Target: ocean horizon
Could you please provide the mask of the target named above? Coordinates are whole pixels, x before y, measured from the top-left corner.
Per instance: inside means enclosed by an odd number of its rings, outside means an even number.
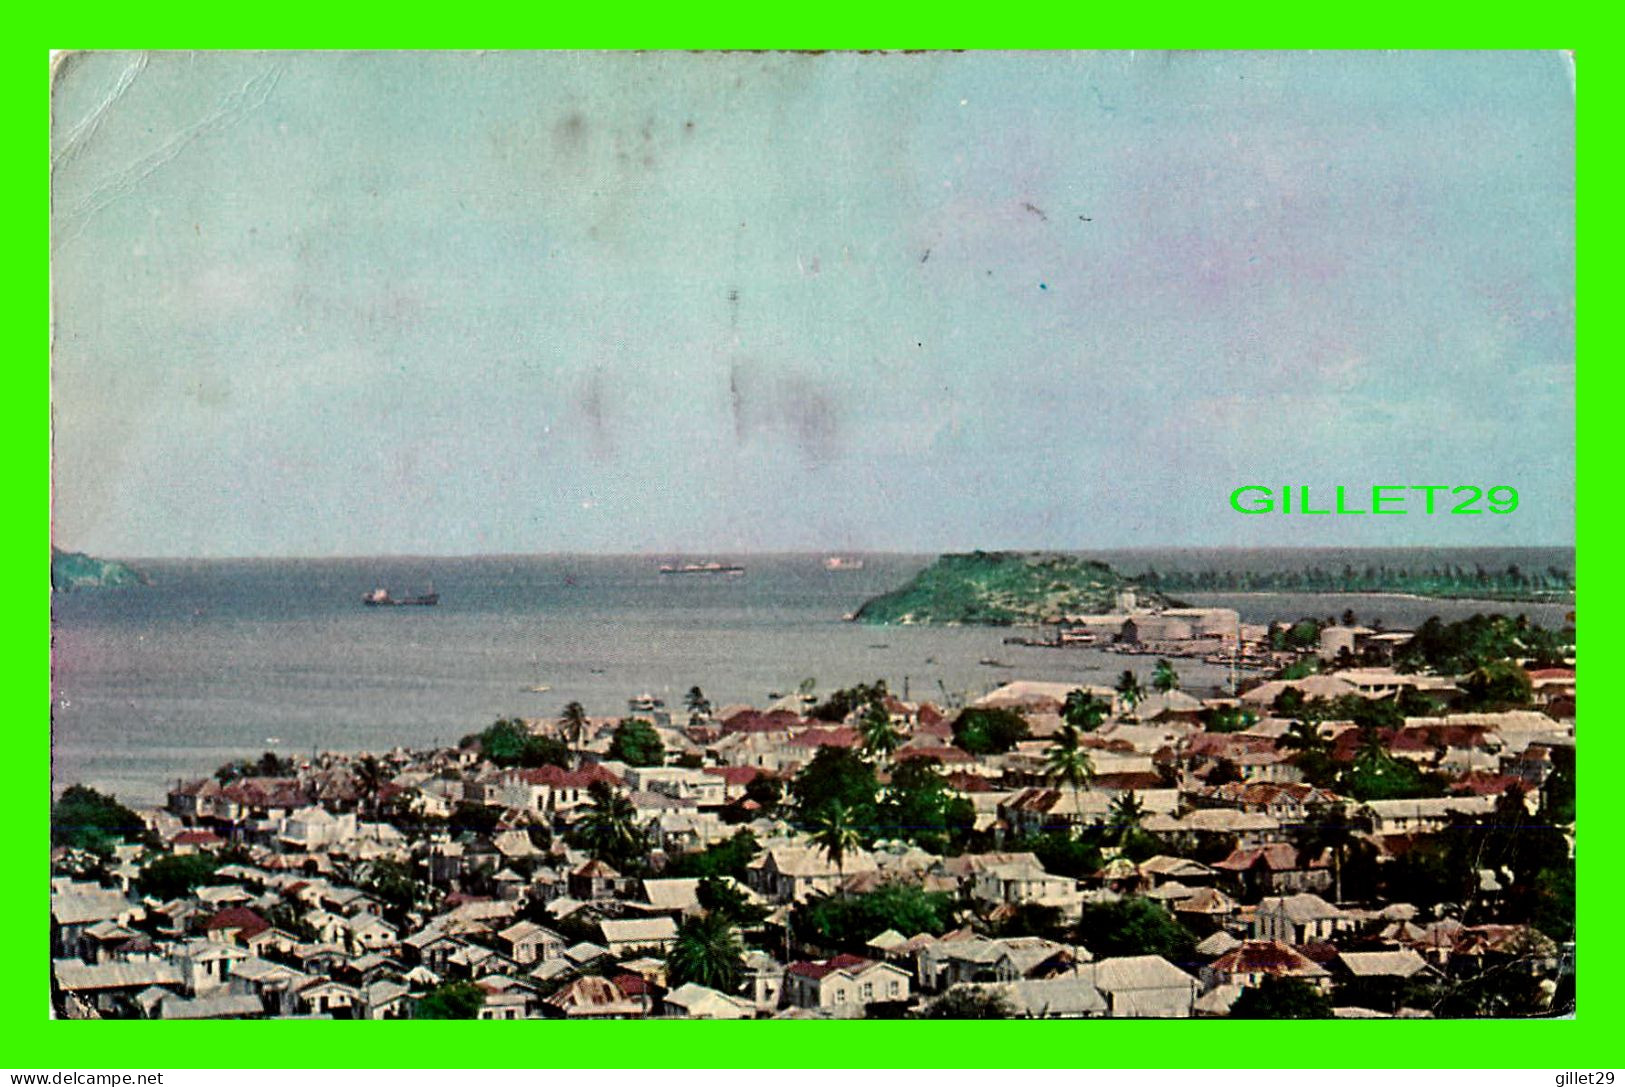
[[[52,606],[53,789],[83,782],[141,804],[157,803],[176,780],[206,775],[221,763],[263,752],[358,751],[452,743],[504,716],[552,717],[574,699],[596,717],[624,714],[629,699],[646,691],[677,705],[688,688],[699,685],[715,705],[761,704],[811,678],[820,693],[879,678],[913,698],[969,699],[1013,678],[1101,684],[1128,667],[1148,677],[1153,659],[1081,648],[1061,650],[1004,645],[1010,627],[869,626],[842,621],[868,598],[901,585],[937,554],[847,550],[779,553],[647,552],[630,555],[360,556],[341,558],[123,559],[152,578],[151,586],[55,593]],[[1573,548],[1429,548],[1085,549],[1064,552],[1104,560],[1126,574],[1204,568],[1261,571],[1311,563],[1398,564],[1425,552],[1430,563],[1573,567]],[[1557,624],[1574,604],[1438,600],[1386,594],[1179,593],[1191,602],[1236,607],[1248,621],[1355,613],[1400,629],[1436,614],[1449,620],[1492,610]],[[731,560],[747,566],[743,576],[668,576],[658,570],[662,561]],[[431,588],[440,595],[436,607],[368,608],[361,597],[379,587],[402,597]],[[1178,668],[1186,686],[1200,694],[1225,682],[1225,667],[1182,659]],[[863,569],[830,571],[821,560],[832,553],[864,559]]]

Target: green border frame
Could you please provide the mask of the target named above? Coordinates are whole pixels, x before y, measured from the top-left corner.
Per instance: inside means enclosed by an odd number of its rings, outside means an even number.
[[[41,475],[20,471],[5,505],[13,530],[3,535],[11,569],[26,571],[17,621],[4,627],[15,773],[4,801],[14,852],[0,904],[5,964],[0,988],[1,1064],[14,1069],[321,1067],[1230,1067],[1605,1068],[1621,1066],[1615,1041],[1620,953],[1604,922],[1614,914],[1618,847],[1600,822],[1579,873],[1579,929],[1589,934],[1576,1018],[1566,1020],[1255,1022],[1231,1021],[599,1023],[544,1027],[477,1023],[117,1023],[87,1024],[48,1020],[47,887],[42,868],[48,845],[48,731],[40,721],[48,696],[49,600],[36,502],[49,511],[49,458]],[[1534,43],[1577,49],[1577,167],[1592,184],[1592,213],[1577,267],[1596,307],[1578,344],[1603,345],[1613,332],[1614,214],[1600,195],[1613,151],[1618,82],[1608,36],[1571,11],[1447,11],[1385,5],[1347,11],[1218,7],[1149,13],[1052,5],[957,20],[942,9],[887,9],[844,3],[802,14],[771,9],[545,10],[350,10],[307,3],[241,10],[126,7],[41,14],[6,50],[14,171],[23,235],[47,267],[10,272],[13,341],[33,345],[49,310],[49,218],[36,175],[47,134],[49,48],[758,48],[1143,48],[1146,44],[1243,48],[1427,46],[1522,49]],[[1587,614],[1618,615],[1619,590],[1592,578],[1613,538],[1614,514],[1602,500],[1612,450],[1605,416],[1625,388],[1610,359],[1597,358],[1579,379],[1577,491],[1597,499],[1576,527]],[[19,367],[0,440],[10,464],[36,466],[49,441],[49,356]],[[1582,798],[1609,795],[1605,771],[1621,764],[1621,740],[1608,723],[1589,736],[1580,772]],[[1610,655],[1620,637],[1601,626],[1586,636],[1589,660]],[[1603,722],[1618,696],[1588,696],[1588,719]]]

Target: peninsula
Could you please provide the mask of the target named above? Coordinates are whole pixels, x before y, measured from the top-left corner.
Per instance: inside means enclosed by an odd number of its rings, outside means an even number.
[[[876,624],[1006,625],[1055,621],[1066,615],[1104,612],[1113,608],[1119,593],[1132,590],[1143,605],[1166,606],[1175,603],[1117,572],[1104,562],[1045,552],[978,552],[943,555],[901,588],[868,600],[852,616],[857,621]]]
[[[150,584],[150,580],[142,573],[122,563],[94,558],[84,553],[67,552],[53,546],[51,552],[51,583],[53,592],[62,592],[87,588],[121,587]]]

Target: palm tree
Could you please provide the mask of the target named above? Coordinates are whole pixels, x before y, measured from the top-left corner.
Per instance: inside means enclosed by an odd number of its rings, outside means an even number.
[[[711,705],[709,701],[704,695],[700,687],[696,685],[690,688],[685,697],[685,706],[688,710],[692,719],[708,716],[711,711]]]
[[[1062,715],[1068,725],[1082,732],[1092,732],[1103,722],[1110,712],[1110,705],[1082,688],[1069,691],[1063,704]]]
[[[366,753],[354,766],[353,775],[358,789],[363,810],[375,814],[378,807],[377,793],[392,777],[387,767],[376,757]]]
[[[1157,691],[1165,694],[1179,688],[1180,684],[1179,676],[1170,661],[1164,658],[1159,658],[1156,663],[1152,682],[1153,688]]]
[[[560,718],[560,724],[565,739],[573,754],[580,744],[588,725],[588,719],[584,708],[580,702],[572,701],[566,705]]]
[[[1087,751],[1081,744],[1081,734],[1069,723],[1063,727],[1046,753],[1045,769],[1048,776],[1059,783],[1071,785],[1074,797],[1074,815],[1081,817],[1081,789],[1092,779],[1094,771],[1092,761]]]
[[[744,949],[737,930],[727,915],[717,911],[708,911],[683,921],[667,958],[668,980],[672,989],[686,982],[693,982],[726,993],[733,993],[738,987],[742,978],[744,965]]]
[[[636,857],[645,851],[644,833],[636,826],[636,809],[629,799],[616,793],[606,782],[593,782],[589,789],[591,804],[581,820],[582,837],[589,854],[596,859],[622,861]]]
[[[1141,830],[1141,821],[1145,814],[1145,808],[1132,790],[1115,797],[1110,806],[1108,829],[1113,840],[1121,845]]]
[[[820,848],[837,868],[838,876],[844,879],[844,860],[847,854],[860,846],[861,840],[858,828],[851,823],[850,813],[839,800],[833,802],[814,816],[809,834],[810,839],[814,845]]]
[[[1334,881],[1334,902],[1340,903],[1343,898],[1341,881],[1343,860],[1349,848],[1354,844],[1358,827],[1351,821],[1345,805],[1315,803],[1310,806],[1305,819],[1295,835],[1297,847],[1303,852],[1318,856],[1328,850],[1332,853]]]
[[[1131,670],[1126,670],[1120,675],[1115,689],[1122,700],[1130,711],[1137,705],[1144,695],[1144,691],[1135,673]]]
[[[1300,720],[1293,720],[1277,742],[1280,747],[1308,751],[1322,751],[1327,745],[1326,740],[1321,736],[1317,724],[1312,721]]]
[[[893,726],[889,714],[882,705],[872,703],[858,723],[862,750],[865,755],[886,759],[901,746],[902,737]]]

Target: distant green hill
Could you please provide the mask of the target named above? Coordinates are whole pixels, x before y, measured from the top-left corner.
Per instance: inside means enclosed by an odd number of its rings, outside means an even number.
[[[150,584],[149,579],[143,574],[119,562],[96,559],[85,554],[65,552],[53,546],[51,553],[51,583],[53,591],[67,591],[88,588],[119,587]]]
[[[1054,553],[980,552],[943,555],[901,588],[866,601],[853,616],[857,621],[869,623],[1004,625],[1054,620],[1066,614],[1099,613],[1112,609],[1119,591],[1134,589],[1138,603],[1155,606],[1172,603],[1158,593],[1147,591],[1102,562]]]

